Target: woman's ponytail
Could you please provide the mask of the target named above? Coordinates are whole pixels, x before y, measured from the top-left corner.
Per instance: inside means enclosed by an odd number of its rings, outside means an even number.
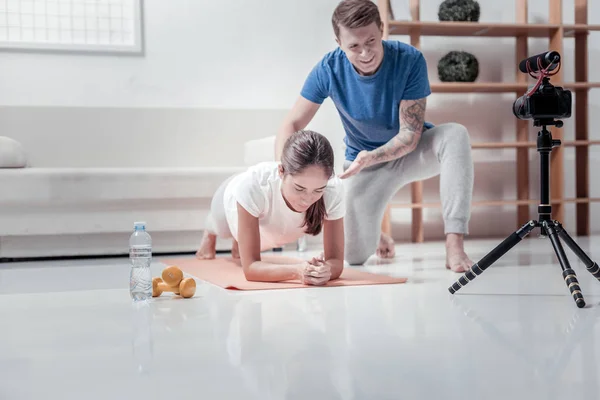
[[[326,216],[326,212],[325,203],[322,196],[318,201],[311,205],[306,212],[303,227],[306,227],[305,233],[312,235],[317,235],[321,232],[323,221]]]

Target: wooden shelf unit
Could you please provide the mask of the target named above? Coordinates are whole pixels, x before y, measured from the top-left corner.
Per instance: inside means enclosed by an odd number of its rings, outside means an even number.
[[[516,141],[518,142],[476,142],[471,145],[472,149],[490,149],[513,148],[536,148],[536,142]],[[561,146],[566,147],[587,147],[593,145],[600,145],[600,140],[593,141],[585,140],[578,140],[574,141],[563,141]]]
[[[552,79],[552,84],[571,90],[576,101],[572,114],[574,121],[575,141],[564,141],[563,128],[552,127],[552,137],[563,141],[562,147],[553,149],[550,162],[551,192],[553,217],[562,221],[564,217],[564,204],[576,204],[576,235],[590,235],[589,210],[590,203],[600,201],[598,198],[589,198],[589,146],[600,145],[600,141],[589,141],[588,112],[588,93],[590,89],[600,88],[600,83],[588,83],[588,32],[600,31],[600,25],[588,25],[588,0],[575,0],[575,24],[562,24],[562,0],[548,0],[549,14],[549,24],[531,24],[527,22],[528,8],[527,0],[516,0],[516,19],[514,23],[460,22],[420,21],[420,0],[410,0],[411,21],[394,20],[390,0],[376,0],[384,23],[384,40],[393,35],[410,35],[410,44],[419,49],[421,36],[488,37],[515,37],[515,64],[532,55],[528,51],[528,38],[549,38],[548,50],[557,51],[563,55],[563,39],[572,38],[575,42],[575,82],[564,82],[563,67]],[[537,145],[528,138],[531,121],[516,119],[516,142],[472,143],[472,149],[491,149],[514,148],[517,156],[516,163],[518,173],[516,177],[517,198],[513,200],[475,201],[472,206],[516,206],[516,227],[531,219],[530,206],[538,203],[539,199],[530,199],[529,164],[529,150]],[[432,93],[515,93],[515,99],[523,95],[534,82],[528,75],[520,72],[516,64],[516,82],[431,83]],[[442,207],[437,203],[423,203],[423,182],[413,182],[411,186],[411,203],[405,204],[393,202],[389,204],[382,222],[382,230],[391,235],[391,208],[412,208],[412,242],[424,242],[422,209]],[[575,199],[564,199],[564,147],[575,147]]]
[[[476,201],[472,202],[472,206],[477,207],[498,207],[519,205],[528,206],[538,204],[538,200],[532,199],[530,200],[518,200]],[[412,209],[435,208],[441,208],[441,203],[391,203],[396,208],[408,208]],[[553,206],[560,203],[587,204],[595,202],[600,202],[600,198],[571,198],[569,199],[554,199],[550,201]]]
[[[476,82],[470,83],[456,82],[442,82],[438,83],[432,83],[430,84],[432,92],[437,93],[509,93],[511,92],[524,93],[529,87],[526,82],[520,83]],[[571,90],[585,90],[595,88],[600,88],[600,83],[580,82],[564,82],[560,84],[563,88]],[[552,83],[554,84],[555,80],[553,78]]]
[[[518,37],[520,36],[542,38],[547,38],[558,33],[561,28],[563,29],[562,37],[572,37],[582,33],[586,34],[591,31],[600,31],[600,25],[576,24],[563,24],[559,23],[553,24],[508,23],[463,22],[396,21],[390,20],[388,34],[393,35],[447,36],[464,37],[474,36],[491,37]]]

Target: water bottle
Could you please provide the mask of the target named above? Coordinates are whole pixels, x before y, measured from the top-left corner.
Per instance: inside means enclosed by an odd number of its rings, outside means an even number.
[[[305,235],[303,236],[297,240],[297,251],[299,252],[303,252],[307,251],[307,238]]]
[[[152,298],[152,276],[150,267],[152,256],[152,242],[151,237],[146,230],[146,226],[145,222],[134,222],[134,231],[130,237],[129,242],[129,253],[131,265],[130,280],[130,294],[133,301],[146,301]]]

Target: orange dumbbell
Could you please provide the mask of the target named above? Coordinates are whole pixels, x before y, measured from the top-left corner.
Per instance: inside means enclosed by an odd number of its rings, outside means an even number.
[[[168,266],[162,273],[162,278],[158,277],[153,278],[153,297],[158,297],[164,292],[172,292],[185,298],[190,298],[194,296],[196,289],[196,281],[192,278],[183,278],[183,273],[177,266]]]

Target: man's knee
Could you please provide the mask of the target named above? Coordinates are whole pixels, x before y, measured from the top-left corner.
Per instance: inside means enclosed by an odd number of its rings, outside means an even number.
[[[344,259],[351,265],[362,265],[376,249],[370,248],[376,245],[379,236],[377,236],[377,226],[371,221],[360,217],[373,215],[372,209],[368,211],[363,208],[361,213],[356,204],[349,204],[346,213],[344,224],[345,250]]]
[[[464,125],[453,122],[438,125],[436,131],[432,133],[431,141],[440,162],[446,157],[455,158],[456,156],[469,158],[471,151],[471,144],[468,130]]]
[[[371,254],[363,249],[353,249],[347,248],[345,257],[345,261],[350,265],[362,265],[367,261]]]
[[[444,132],[443,136],[445,140],[449,141],[452,143],[457,144],[461,146],[470,146],[470,139],[468,129],[463,125],[459,123],[453,122],[443,124],[444,128]]]
[[[371,247],[371,239],[364,237],[359,238],[357,237],[349,237],[346,234],[346,243],[344,255],[344,261],[351,265],[360,265],[364,264],[371,255],[375,252],[375,248]]]

